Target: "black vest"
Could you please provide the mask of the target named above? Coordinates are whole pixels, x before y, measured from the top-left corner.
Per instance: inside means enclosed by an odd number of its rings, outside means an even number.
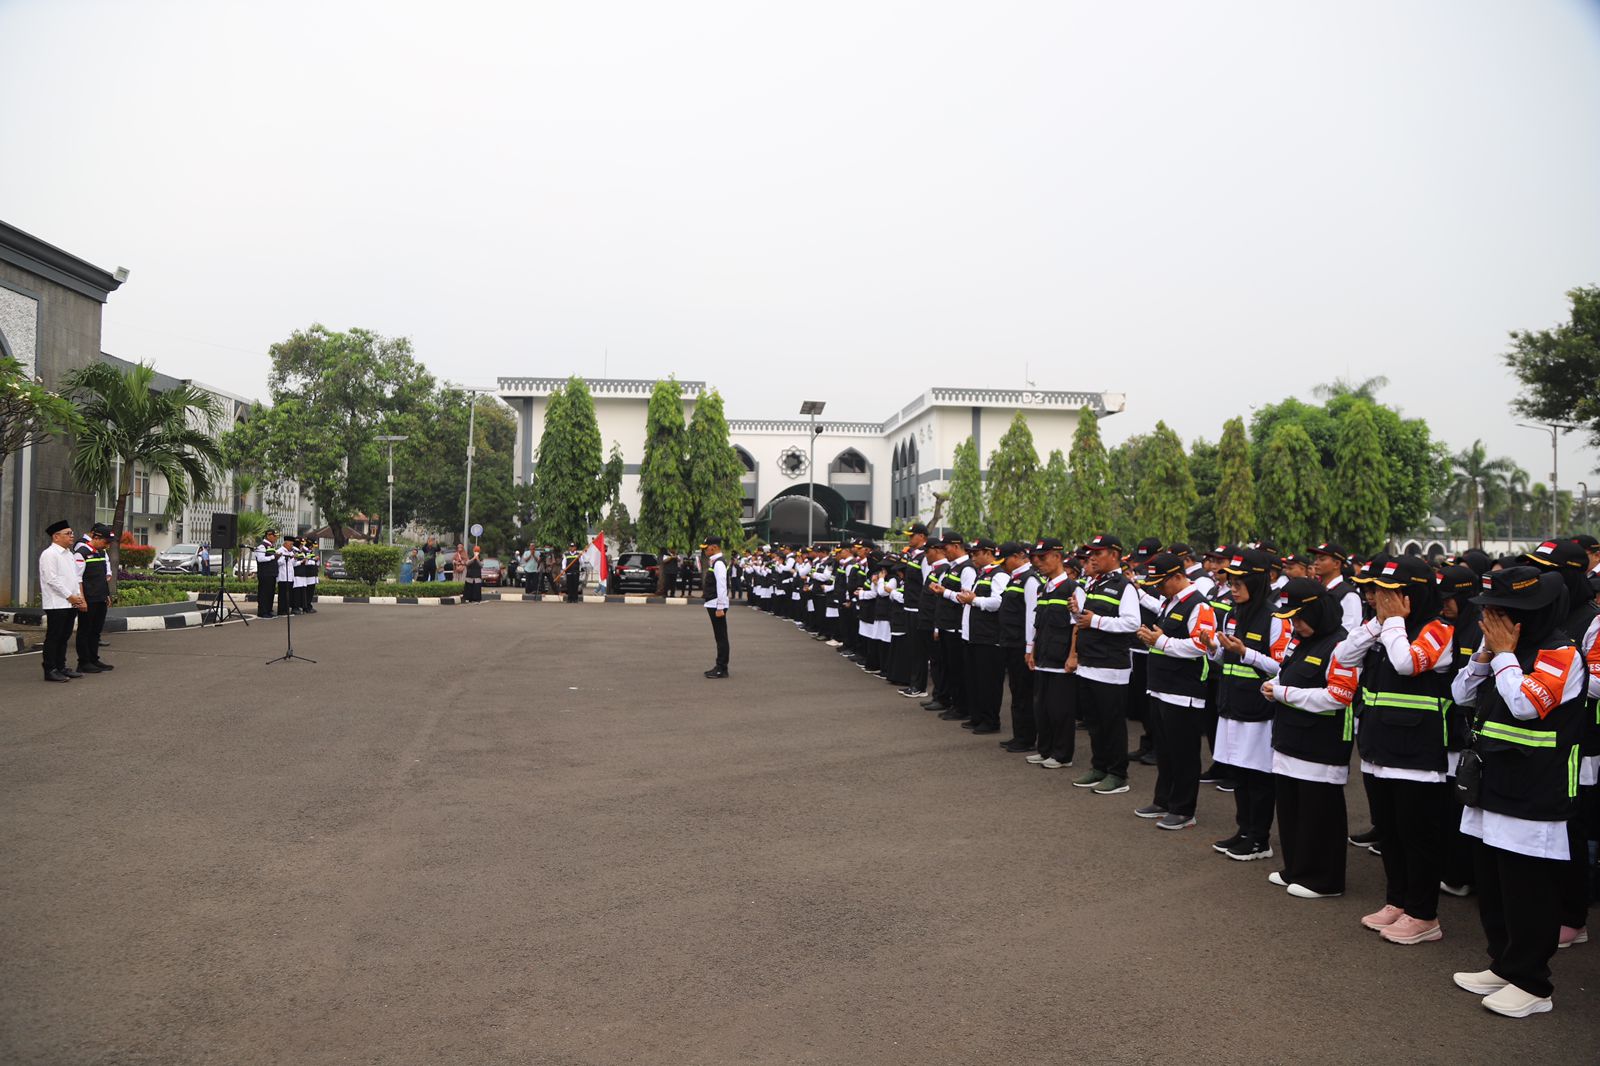
[[[108,558],[104,549],[97,551],[86,541],[81,541],[73,548],[74,552],[82,562],[81,582],[85,601],[96,602],[109,600],[108,567]]]
[[[1263,697],[1259,689],[1268,676],[1241,661],[1231,650],[1223,655],[1219,713],[1223,717],[1239,721],[1270,721],[1274,716],[1275,703]],[[1271,657],[1271,611],[1261,611],[1249,624],[1252,628],[1240,627],[1237,613],[1229,619],[1235,630],[1233,635],[1243,642],[1246,648]]]
[[[1113,633],[1093,628],[1082,630],[1078,638],[1078,659],[1080,667],[1129,669],[1131,664],[1129,656],[1134,639],[1133,633]],[[1119,616],[1123,592],[1128,586],[1127,578],[1118,570],[1099,577],[1086,586],[1085,610],[1097,615],[1114,618]]]
[[[1036,587],[1039,580],[1038,572],[1030,568],[1025,571],[1013,574],[1003,592],[999,613],[1000,645],[1007,648],[1024,648],[1026,644],[1026,591],[1030,584]]]
[[[935,626],[942,631],[959,633],[961,626],[961,616],[962,606],[949,598],[940,598],[935,613]],[[947,568],[940,579],[941,588],[950,592],[960,592],[962,584],[962,575],[968,571],[977,571],[968,557],[958,567],[953,564]]]
[[[1150,647],[1147,668],[1147,690],[1151,692],[1201,699],[1206,698],[1210,661],[1204,656],[1193,658],[1179,658],[1168,655],[1157,647]],[[1207,601],[1197,588],[1178,603],[1170,606],[1153,623],[1164,635],[1175,641],[1191,640],[1190,627],[1194,611]]]
[[[1001,626],[999,612],[984,611],[974,603],[966,607],[968,618],[968,642],[975,645],[998,646],[1001,641]],[[978,598],[991,596],[994,576],[1001,570],[996,563],[981,569],[972,590]]]
[[[703,569],[702,589],[703,601],[708,603],[717,597],[717,586],[715,574],[715,560],[711,560]]]
[[[1078,585],[1073,578],[1063,575],[1060,584],[1052,591],[1042,579],[1035,609],[1035,637],[1033,653],[1036,666],[1062,669],[1071,650],[1074,623],[1071,616]]]
[[[1276,705],[1273,721],[1272,743],[1274,750],[1287,756],[1325,765],[1348,765],[1353,739],[1353,711],[1350,705],[1329,712],[1312,712],[1280,703]],[[1321,689],[1327,687],[1327,670],[1334,648],[1348,635],[1342,627],[1320,638],[1292,643],[1282,663],[1276,684],[1300,689]]]
[[[1452,663],[1445,685],[1447,704],[1445,729],[1447,751],[1462,751],[1471,745],[1471,708],[1463,707],[1448,699],[1450,684],[1465,667],[1481,641],[1481,624],[1475,619],[1470,622],[1456,624],[1450,652]]]
[[[923,564],[927,568],[923,575],[923,581],[917,626],[919,631],[930,632],[935,628],[938,609],[941,600],[942,576],[949,565],[943,560],[929,565],[925,560]]]
[[[1445,677],[1435,670],[1412,676],[1401,675],[1393,666],[1380,638],[1366,660],[1361,687],[1361,720],[1357,739],[1362,758],[1376,765],[1398,769],[1446,772],[1446,713],[1451,703]]]
[[[921,605],[925,563],[925,553],[920,549],[906,554],[904,574],[900,582],[907,611],[917,612]]]
[[[1482,810],[1537,821],[1567,821],[1576,814],[1584,698],[1580,696],[1555,707],[1543,719],[1517,720],[1500,696],[1492,676],[1479,685],[1477,724],[1473,747],[1483,759],[1480,805]],[[1532,654],[1516,656],[1525,673],[1532,672],[1538,652],[1572,646],[1572,642],[1558,629]],[[1571,669],[1584,671],[1581,655]]]
[[[257,546],[256,553],[266,555],[265,560],[257,559],[257,575],[275,580],[278,565],[276,554],[277,550],[276,544],[264,540]]]

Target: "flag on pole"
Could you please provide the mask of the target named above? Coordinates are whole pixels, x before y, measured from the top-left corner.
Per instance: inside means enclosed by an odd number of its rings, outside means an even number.
[[[592,569],[597,572],[602,582],[609,581],[609,568],[603,531],[596,535],[585,555],[590,557]]]

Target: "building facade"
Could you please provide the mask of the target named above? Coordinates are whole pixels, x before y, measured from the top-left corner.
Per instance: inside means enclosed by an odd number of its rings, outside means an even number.
[[[794,416],[766,419],[729,418],[730,439],[745,466],[743,500],[746,523],[767,525],[785,500],[802,501],[811,493],[836,525],[842,513],[857,528],[891,526],[932,515],[936,494],[948,489],[955,448],[971,436],[984,464],[1017,413],[1025,414],[1042,462],[1052,449],[1067,451],[1084,406],[1105,417],[1125,409],[1125,394],[1108,392],[929,387],[879,422],[856,422]],[[638,515],[638,475],[643,452],[647,406],[655,381],[640,379],[589,379],[604,449],[618,443],[624,458],[623,502]],[[552,392],[564,384],[565,378],[501,377],[497,392],[517,416],[516,480],[531,483],[545,407]],[[708,386],[704,381],[678,382],[686,420]]]
[[[109,295],[121,285],[125,272],[112,273],[0,221],[0,353],[19,360],[26,372],[50,389],[58,389],[66,375],[93,362],[100,354],[102,309]],[[94,520],[94,497],[78,487],[71,476],[69,443],[54,438],[7,457],[0,473],[0,603],[27,603],[37,591],[36,559],[48,542],[43,528],[63,517],[82,530]]]

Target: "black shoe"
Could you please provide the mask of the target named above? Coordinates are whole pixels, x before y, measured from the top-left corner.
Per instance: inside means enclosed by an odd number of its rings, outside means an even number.
[[[1230,794],[1234,792],[1237,784],[1231,779],[1223,779],[1218,781],[1215,785],[1217,791]]]
[[[71,680],[60,671],[53,670],[44,672],[44,680],[48,682],[66,682]]]
[[[1214,851],[1225,854],[1242,843],[1244,839],[1242,832],[1239,832],[1228,838],[1214,842],[1212,846]]]
[[[1380,835],[1375,827],[1364,832],[1347,836],[1347,841],[1350,845],[1363,848],[1370,848],[1379,843]]]
[[[1126,756],[1129,762],[1140,761],[1145,755],[1149,754],[1151,749],[1142,746],[1138,748],[1128,751]]]
[[[709,679],[723,679],[729,677],[729,672],[725,669],[715,668],[711,670],[705,671],[703,676]]]
[[[965,713],[955,708],[950,708],[939,713],[937,717],[941,720],[952,721],[959,721],[965,719]]]
[[[258,613],[257,618],[259,620],[271,620],[277,616],[273,613]]]
[[[951,709],[951,705],[943,700],[934,699],[920,704],[925,710],[941,712]]]
[[[1018,753],[1031,752],[1035,750],[1036,745],[1032,743],[1026,743],[1016,739],[1012,739],[1001,743],[999,746],[1006,751],[1010,753]]]
[[[969,719],[964,719],[959,723],[962,728],[968,730],[974,730],[978,728],[978,724],[975,720],[968,718]]]
[[[1224,779],[1226,775],[1214,762],[1208,769],[1201,774],[1198,780],[1200,784],[1214,784]]]
[[[99,665],[92,663],[80,663],[77,668],[79,673],[100,673],[104,671]]]
[[[96,660],[94,664],[96,666],[103,672],[108,672],[114,669],[113,665],[105,663],[102,661]]]
[[[1155,752],[1149,751],[1137,758],[1138,763],[1145,766],[1158,766],[1158,761]]]
[[[982,725],[972,729],[973,736],[998,734],[1000,730],[998,726],[988,725]]]
[[[62,668],[59,672],[69,679],[78,678],[84,676],[84,675],[75,670],[64,668]]]

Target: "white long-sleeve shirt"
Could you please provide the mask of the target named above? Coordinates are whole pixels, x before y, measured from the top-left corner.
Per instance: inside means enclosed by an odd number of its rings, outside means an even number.
[[[1362,603],[1360,593],[1353,589],[1348,589],[1339,601],[1342,617],[1342,625],[1348,633],[1353,631],[1363,623]],[[1342,575],[1336,575],[1324,583],[1330,590],[1343,580]]]
[[[1142,620],[1140,610],[1139,591],[1133,582],[1129,581],[1122,589],[1117,616],[1090,614],[1090,628],[1112,633],[1133,633],[1140,627]],[[1128,684],[1132,674],[1130,658],[1129,667],[1121,669],[1110,667],[1079,667],[1077,673],[1088,680],[1109,684]],[[1092,586],[1088,590],[1087,595],[1094,595],[1098,589]]]
[[[69,598],[80,594],[80,583],[75,555],[72,551],[52,542],[40,555],[38,564],[42,607],[46,611],[74,607]]]
[[[704,605],[708,610],[725,609],[729,608],[727,565],[720,552],[710,557],[708,561],[714,577],[715,595],[706,601]]]
[[[999,611],[1003,592],[1009,580],[1009,574],[998,567],[989,574],[991,585],[990,595],[986,597],[975,597],[971,603],[963,606],[961,631],[963,640],[970,640],[970,619],[972,610],[976,609],[991,613]],[[975,587],[978,578],[976,576],[973,583]]]
[[[1026,562],[1008,575],[1007,588],[1013,581],[1021,581],[1022,585],[1025,605],[1024,630],[1025,648],[1031,650],[1033,645],[1036,622],[1035,616],[1039,590],[1043,575],[1037,575],[1031,564]],[[1028,581],[1024,579],[1032,573],[1041,580]]]

